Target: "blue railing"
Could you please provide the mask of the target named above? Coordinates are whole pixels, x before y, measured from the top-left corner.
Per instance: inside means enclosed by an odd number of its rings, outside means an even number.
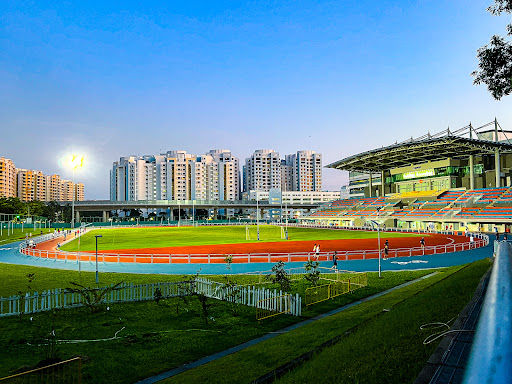
[[[487,291],[484,301],[464,378],[464,384],[490,383],[497,384],[512,383],[512,249],[512,245],[504,241],[497,244],[494,264]]]

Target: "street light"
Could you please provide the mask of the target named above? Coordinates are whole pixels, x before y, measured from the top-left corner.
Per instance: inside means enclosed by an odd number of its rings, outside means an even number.
[[[378,271],[379,273],[379,279],[381,276],[381,255],[380,236],[380,227],[377,221],[369,221],[373,224],[377,226],[378,238],[378,245],[379,259],[378,257],[379,263]],[[379,217],[380,212],[380,208],[378,208],[377,210],[377,214]]]
[[[69,162],[69,166],[72,170],[72,207],[71,228],[74,229],[75,220],[74,213],[75,193],[75,189],[77,192],[77,188],[75,186],[75,169],[83,166],[84,157],[83,156],[71,155],[70,158]]]
[[[98,238],[100,238],[103,236],[101,235],[95,235],[96,249],[96,284],[99,284],[98,267]]]
[[[259,221],[259,210],[258,193],[258,188],[256,191],[256,212],[257,230],[257,241],[260,241]]]

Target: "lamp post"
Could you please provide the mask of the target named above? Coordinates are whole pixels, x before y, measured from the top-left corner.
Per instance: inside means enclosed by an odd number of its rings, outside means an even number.
[[[257,228],[257,241],[260,241],[259,221],[259,210],[258,193],[258,188],[256,191],[256,206],[257,210],[256,214]]]
[[[285,200],[285,230],[286,240],[288,240],[288,219],[287,204],[287,200]],[[286,193],[286,183],[285,185],[285,195]]]
[[[75,169],[83,166],[83,160],[84,160],[83,156],[71,155],[71,159],[70,160],[69,165],[72,170],[72,202],[71,223],[71,229],[74,229],[75,219],[74,212],[75,194],[75,190],[77,193],[77,189],[75,186]]]
[[[380,227],[378,223],[374,221],[369,221],[377,227],[378,237],[378,250],[379,254],[378,259],[379,262],[378,267],[379,279],[381,276],[381,256],[380,237]]]
[[[98,267],[98,238],[100,238],[103,236],[101,235],[95,235],[96,249],[96,284],[99,284]]]

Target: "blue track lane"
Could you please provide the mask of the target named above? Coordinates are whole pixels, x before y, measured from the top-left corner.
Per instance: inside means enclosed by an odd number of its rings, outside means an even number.
[[[227,269],[225,264],[150,264],[128,263],[111,263],[99,262],[99,272],[137,273],[160,274],[194,274],[200,270],[200,274],[223,274],[253,272],[270,270],[274,264],[268,263],[232,264],[231,271]],[[435,255],[392,258],[381,261],[382,271],[388,271],[424,269],[446,267],[464,264],[492,256],[493,252],[492,240],[489,246],[469,251]],[[77,261],[50,260],[23,255],[18,252],[17,248],[20,242],[0,245],[0,262],[14,264],[70,270],[79,270]],[[378,259],[369,260],[338,260],[338,269],[343,270],[374,272],[378,271]],[[81,262],[80,267],[82,271],[95,271],[95,262]],[[299,267],[303,266],[304,262],[285,263],[287,268]],[[320,262],[321,267],[332,267],[332,262]],[[490,236],[493,241],[495,236]]]

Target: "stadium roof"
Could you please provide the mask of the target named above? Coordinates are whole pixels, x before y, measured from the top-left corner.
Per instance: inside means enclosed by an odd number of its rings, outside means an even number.
[[[481,129],[498,123],[494,121],[476,129],[470,125],[453,132],[448,129],[435,135],[426,135],[419,138],[410,140],[351,156],[328,165],[327,167],[341,170],[367,172],[376,172],[398,167],[404,167],[412,164],[440,160],[448,158],[466,158],[471,155],[493,154],[497,148],[500,152],[512,152],[512,140],[509,140],[505,132],[500,129],[498,139],[503,141],[493,141],[480,139],[489,137],[488,133],[496,131],[483,131]],[[473,138],[474,133],[479,139]]]

